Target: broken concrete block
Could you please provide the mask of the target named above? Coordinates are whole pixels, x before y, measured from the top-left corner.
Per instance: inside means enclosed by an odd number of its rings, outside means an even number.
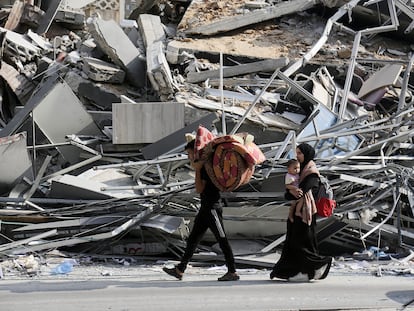
[[[118,67],[110,63],[94,58],[90,58],[86,57],[82,59],[83,63],[82,69],[85,74],[92,80],[98,82],[119,83],[123,83],[125,76],[125,72]]]
[[[40,55],[40,49],[27,40],[25,36],[19,34],[12,31],[9,31],[3,28],[0,28],[0,32],[6,32],[5,39],[5,46],[3,50],[5,56],[9,57],[12,60],[16,62],[26,63],[30,61],[34,61],[36,57]]]
[[[158,41],[163,42],[166,38],[165,32],[159,16],[147,14],[140,14],[138,21],[139,28],[143,37],[144,43],[146,48],[150,47],[154,43]]]
[[[92,53],[95,49],[96,51],[97,46],[93,38],[88,38],[90,39],[83,40],[80,45],[78,49],[81,54],[92,56]],[[102,51],[100,54],[103,55]]]
[[[26,34],[35,44],[41,48],[46,52],[53,51],[53,46],[51,43],[41,36],[29,29],[27,33]]]
[[[133,86],[140,87],[144,87],[146,79],[145,58],[130,40],[120,26],[113,20],[106,21],[98,19],[96,19],[88,24],[88,28],[100,49],[110,57],[114,63],[126,71],[126,78]]]
[[[148,77],[154,90],[157,91],[160,96],[161,100],[167,100],[173,92],[173,79],[171,74],[171,70],[165,56],[163,49],[163,42],[155,42],[147,48],[147,69]]]
[[[143,38],[144,44],[146,48],[147,68],[147,74],[153,88],[159,95],[162,101],[168,100],[173,91],[173,82],[169,65],[165,57],[164,47],[164,43],[166,36],[159,16],[147,14],[141,14],[138,19],[139,28]]]
[[[83,12],[79,12],[72,10],[58,10],[54,19],[55,22],[60,24],[69,29],[75,30],[79,29],[83,29],[85,22],[85,15]]]
[[[192,53],[192,51],[186,51],[186,53],[184,53],[184,49],[180,43],[180,41],[172,40],[174,41],[170,41],[167,45],[166,53],[165,53],[167,61],[171,64],[178,64],[183,63],[189,53]]]
[[[35,28],[39,26],[39,23],[45,13],[45,12],[38,7],[36,6],[30,5],[26,3],[24,7],[23,13],[20,20],[20,23],[27,25],[31,27]]]

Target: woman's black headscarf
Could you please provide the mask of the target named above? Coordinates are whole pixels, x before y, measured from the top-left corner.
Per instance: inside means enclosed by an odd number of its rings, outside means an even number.
[[[297,148],[303,153],[304,157],[304,161],[305,162],[301,163],[301,169],[306,166],[308,162],[314,159],[315,155],[315,149],[310,145],[306,143],[301,143]]]

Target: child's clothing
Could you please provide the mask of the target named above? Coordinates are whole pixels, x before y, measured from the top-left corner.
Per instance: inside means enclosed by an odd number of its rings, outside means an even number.
[[[299,185],[299,178],[300,178],[299,174],[296,174],[286,173],[285,178],[285,185],[294,185],[292,186],[298,187]],[[290,193],[289,189],[286,188],[285,199],[290,200],[296,200],[296,198]]]
[[[286,173],[285,178],[285,185],[292,185],[296,187],[299,187],[299,182],[300,176],[301,175],[297,174]],[[293,217],[296,206],[296,199],[290,192],[288,188],[286,188],[285,198],[292,201],[291,204],[289,211],[289,217],[293,222]]]
[[[296,174],[286,173],[285,178],[285,184],[288,185],[290,184],[296,187],[300,186],[299,185],[299,178],[300,178],[299,174]]]

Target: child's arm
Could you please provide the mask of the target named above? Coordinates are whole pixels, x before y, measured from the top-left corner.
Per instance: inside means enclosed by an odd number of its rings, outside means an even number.
[[[288,191],[295,197],[298,198],[302,196],[303,194],[302,190],[298,187],[297,187],[292,184],[286,184],[285,186]]]
[[[287,184],[285,185],[288,190],[292,193],[291,190],[293,190],[293,191],[297,189],[299,187],[294,186],[296,185],[291,184]]]

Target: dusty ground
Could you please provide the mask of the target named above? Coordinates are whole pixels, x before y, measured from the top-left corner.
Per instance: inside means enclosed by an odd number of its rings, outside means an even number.
[[[194,0],[191,4],[186,11],[185,15],[181,21],[178,27],[179,31],[184,31],[190,28],[194,28],[202,25],[220,20],[226,17],[242,15],[246,11],[245,7],[246,1],[244,0],[234,0],[230,2],[222,0],[217,1],[205,0]]]
[[[157,277],[164,278],[166,274],[161,270],[165,266],[172,266],[178,261],[166,259],[143,260],[131,258],[112,258],[108,257],[99,259],[95,258],[78,256],[74,257],[67,256],[66,258],[58,257],[50,257],[41,262],[36,258],[32,256],[26,256],[19,259],[10,260],[0,263],[2,275],[0,279],[15,280],[50,280],[63,278],[68,279],[126,278],[130,277],[157,278]],[[413,277],[414,273],[414,266],[411,261],[397,260],[356,260],[351,258],[337,257],[334,261],[330,273],[334,275],[365,275],[370,275],[378,277],[384,276],[409,277]],[[190,278],[205,278],[214,279],[226,272],[226,268],[224,265],[199,261],[195,261],[187,267],[186,276]],[[276,260],[270,260],[269,265],[262,267],[238,264],[238,271],[242,279],[244,275],[254,275],[262,277],[265,279],[269,278],[270,270]],[[66,273],[55,273],[55,268],[65,261],[71,262],[71,269]]]
[[[327,20],[318,13],[311,13],[307,11],[281,17],[277,19],[255,25],[251,25],[245,29],[239,29],[225,34],[204,38],[188,37],[181,40],[181,46],[198,51],[204,51],[256,58],[274,58],[287,57],[293,61],[303,56],[319,39],[323,34]],[[219,20],[244,14],[246,1],[239,0],[230,2],[226,1],[205,1],[194,1],[187,10],[178,27],[179,33],[187,29],[211,23]],[[330,33],[326,43],[312,61],[320,62],[344,63],[348,61],[351,54],[354,37],[334,27]],[[364,58],[391,59],[399,55],[392,55],[393,51],[405,53],[410,52],[410,46],[397,40],[377,36],[370,38],[364,38],[358,53],[358,57]]]

